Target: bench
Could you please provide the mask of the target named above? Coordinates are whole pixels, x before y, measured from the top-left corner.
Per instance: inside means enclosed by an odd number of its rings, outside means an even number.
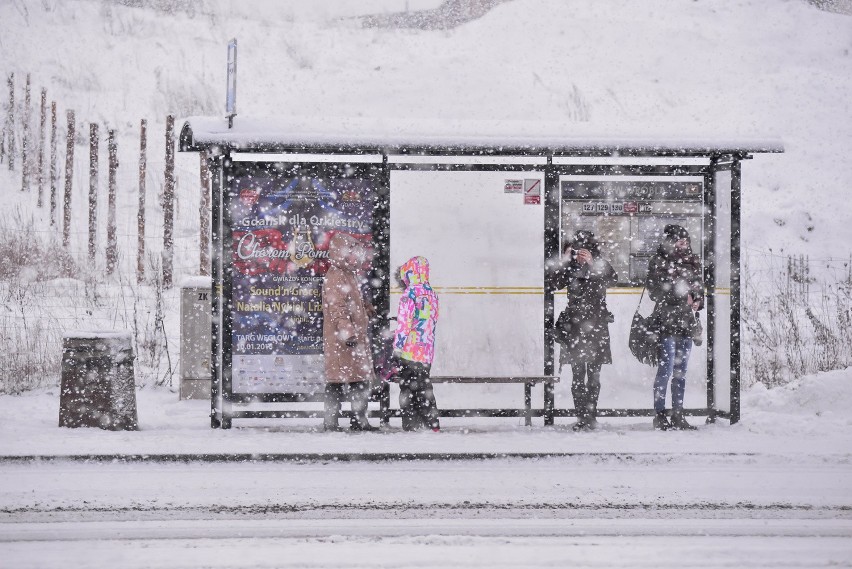
[[[524,384],[524,409],[445,409],[439,404],[439,417],[524,417],[526,426],[531,426],[533,414],[531,388],[538,383],[545,383],[552,388],[553,384],[559,381],[559,376],[431,376],[432,384]],[[380,405],[379,414],[382,424],[387,425],[391,417],[400,415],[399,410],[390,410],[390,390],[387,384],[379,399]],[[544,416],[545,424],[552,424],[552,406],[545,405],[541,413],[535,414]]]

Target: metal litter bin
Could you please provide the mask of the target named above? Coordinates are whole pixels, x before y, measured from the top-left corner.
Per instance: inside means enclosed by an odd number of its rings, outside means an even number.
[[[63,337],[63,351],[61,367],[61,385],[59,427],[96,427],[109,430],[138,430],[138,424],[134,374],[134,357],[130,332],[93,331],[71,333]]]

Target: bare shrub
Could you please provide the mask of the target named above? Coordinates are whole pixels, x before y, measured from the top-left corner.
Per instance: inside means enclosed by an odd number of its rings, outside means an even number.
[[[19,208],[7,219],[0,219],[0,281],[22,280],[39,282],[57,278],[78,276],[81,272],[75,260],[59,243],[55,236],[43,242],[36,230],[36,223],[32,217],[25,220]]]
[[[806,374],[845,368],[852,365],[852,276],[849,261],[829,260],[828,268],[836,269],[839,263],[841,270],[814,271],[809,260],[786,257],[779,263],[770,263],[768,268],[758,272],[748,260],[744,266],[744,278],[742,319],[743,331],[743,376],[745,385],[759,382],[771,387],[787,383]]]

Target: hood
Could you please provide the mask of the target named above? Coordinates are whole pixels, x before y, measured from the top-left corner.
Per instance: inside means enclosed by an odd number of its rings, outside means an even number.
[[[354,272],[358,270],[363,262],[366,252],[360,242],[350,234],[342,233],[337,233],[332,238],[329,244],[329,261],[332,266]],[[353,262],[352,256],[351,252],[355,252],[357,260]]]
[[[410,259],[400,267],[400,278],[406,286],[428,284],[429,280],[429,262],[425,257],[419,256],[415,256]]]

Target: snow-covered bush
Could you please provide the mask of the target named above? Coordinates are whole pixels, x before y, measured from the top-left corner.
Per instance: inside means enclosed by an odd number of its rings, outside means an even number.
[[[852,262],[833,259],[822,260],[821,270],[812,270],[813,263],[804,259],[781,258],[768,255],[760,259],[765,268],[757,269],[754,257],[744,265],[743,307],[742,314],[743,348],[742,360],[744,381],[747,386],[758,382],[770,387],[787,383],[808,374],[845,368],[852,365]]]

